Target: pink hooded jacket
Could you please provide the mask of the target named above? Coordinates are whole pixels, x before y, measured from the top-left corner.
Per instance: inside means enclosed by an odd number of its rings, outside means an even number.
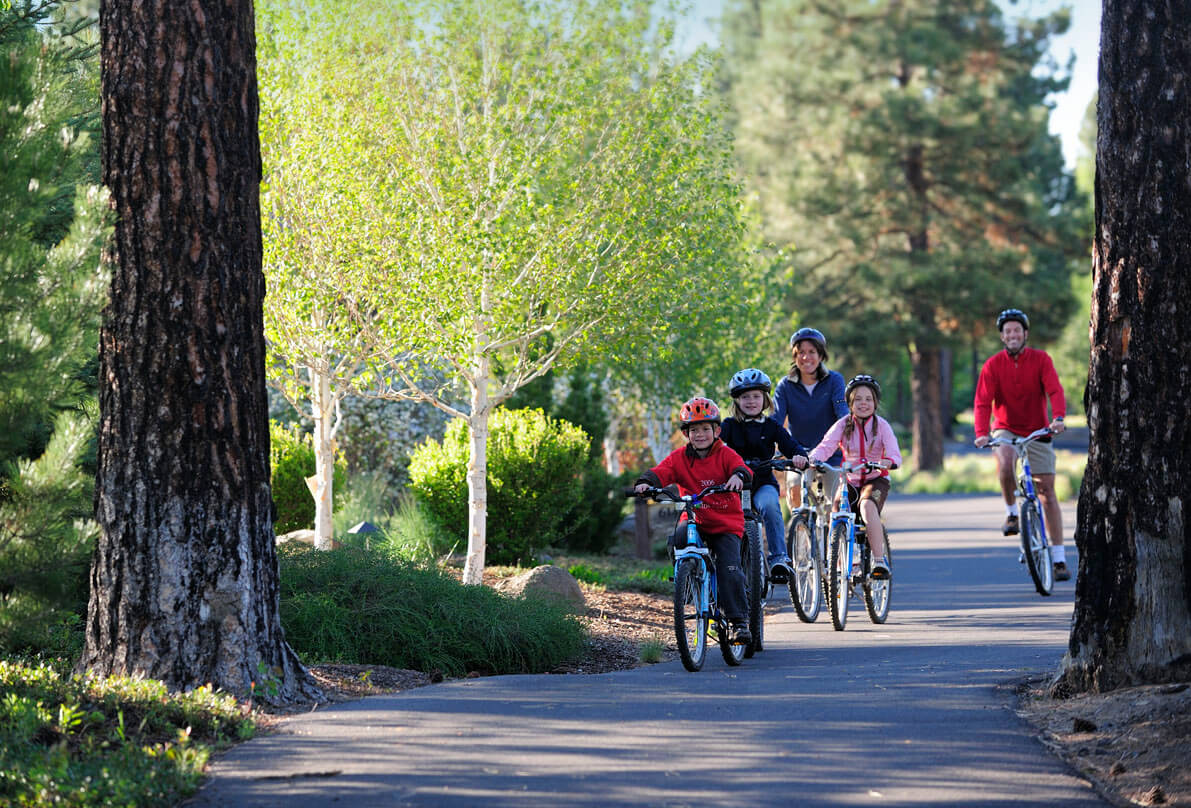
[[[889,423],[878,415],[874,415],[864,424],[850,414],[838,420],[831,426],[820,443],[808,454],[812,460],[826,461],[838,448],[842,449],[845,462],[852,463],[867,461],[878,462],[884,460],[892,461],[893,466],[900,466],[903,462],[895,435]],[[854,471],[847,474],[848,482],[857,487],[866,481],[888,476],[888,471],[877,472],[871,471],[866,472]],[[844,427],[850,419],[856,422],[850,439],[844,440]],[[875,436],[872,430],[875,422]]]

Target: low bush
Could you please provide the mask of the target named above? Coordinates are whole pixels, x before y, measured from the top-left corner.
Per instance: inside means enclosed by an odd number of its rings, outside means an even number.
[[[302,432],[296,425],[288,426],[270,421],[270,451],[272,495],[277,514],[274,523],[275,532],[279,534],[313,527],[315,516],[315,502],[304,479],[315,474],[315,454],[311,435]],[[346,478],[346,462],[340,457],[336,462],[332,483],[333,508],[339,503]]]
[[[486,559],[495,564],[532,562],[536,551],[561,539],[563,523],[582,497],[582,474],[588,462],[589,439],[579,427],[548,417],[539,409],[512,410],[498,409],[492,413],[487,450],[487,518]],[[442,441],[427,441],[413,451],[410,464],[411,492],[457,543],[466,544],[468,513],[468,495],[466,477],[469,454],[468,426],[460,419],[450,423]]]
[[[510,598],[483,586],[464,586],[442,570],[420,566],[379,553],[350,548],[319,552],[304,546],[285,545],[279,548],[281,580],[281,618],[288,642],[308,663],[318,661],[377,664],[456,676],[473,671],[486,674],[545,672],[581,653],[587,636],[577,618],[555,602],[528,597]]]
[[[61,668],[47,663],[26,664],[0,660],[0,805],[151,806],[175,804],[197,790],[210,752],[251,736],[255,727],[235,699],[204,687],[182,694],[170,694],[162,683],[153,680],[113,677],[105,679],[66,674]]]

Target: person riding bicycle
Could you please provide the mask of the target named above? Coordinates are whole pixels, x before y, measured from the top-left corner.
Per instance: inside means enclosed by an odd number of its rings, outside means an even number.
[[[803,327],[796,330],[789,340],[792,360],[788,375],[778,381],[773,397],[774,405],[773,419],[787,428],[796,442],[805,447],[816,446],[833,423],[848,414],[845,398],[845,382],[841,374],[827,369],[824,364],[828,358],[826,339],[821,331],[810,327]],[[794,474],[787,477],[787,498],[792,511],[801,505],[801,491]],[[824,489],[829,497],[834,491],[839,478],[835,473],[812,470],[807,473],[809,483],[822,473]],[[842,456],[836,452],[828,462],[838,466]]]
[[[885,550],[885,537],[880,515],[890,490],[889,471],[901,465],[902,458],[896,437],[888,421],[876,414],[881,392],[880,385],[874,377],[862,373],[850,380],[844,391],[850,413],[833,424],[821,441],[810,453],[811,460],[824,463],[840,449],[846,462],[856,465],[870,460],[884,467],[879,471],[859,469],[848,472],[846,479],[853,508],[864,522],[873,558],[871,575],[875,579],[888,579],[891,574]]]
[[[752,473],[738,453],[720,441],[721,417],[719,407],[709,398],[696,396],[683,404],[680,413],[680,427],[688,442],[686,446],[673,451],[656,466],[641,474],[633,488],[638,495],[650,488],[677,485],[682,495],[697,494],[707,487],[721,484],[729,491],[708,495],[696,513],[695,519],[700,535],[712,552],[719,584],[719,604],[730,624],[729,641],[733,644],[747,644],[753,640],[748,626],[745,581],[741,558],[744,528],[744,520],[740,497],[736,493],[752,482]],[[680,520],[673,541],[676,545],[685,543],[686,525]]]
[[[746,368],[733,375],[728,386],[733,402],[733,415],[723,420],[721,439],[746,461],[770,460],[775,454],[775,448],[783,456],[792,460],[798,469],[806,468],[806,450],[779,424],[764,413],[772,408],[772,383],[767,374],[755,368]],[[776,583],[784,583],[790,575],[791,560],[786,547],[778,482],[770,468],[754,471],[751,491],[753,508],[759,513],[767,536],[769,576]]]
[[[1051,358],[1045,351],[1027,347],[1030,320],[1022,310],[1011,308],[1001,312],[995,321],[1005,350],[990,357],[981,368],[974,399],[975,445],[982,448],[990,442],[990,414],[992,419],[991,437],[1023,437],[1046,426],[1056,435],[1064,431],[1065,405],[1064,392]],[[1055,453],[1048,437],[1029,443],[1028,456],[1037,494],[1042,502],[1047,535],[1051,540],[1055,580],[1064,581],[1071,577],[1065,561],[1061,509],[1055,490]],[[998,475],[1007,515],[1002,531],[1006,536],[1020,533],[1015,474],[1016,454],[1010,445],[996,447]],[[1052,417],[1047,420],[1047,403]]]

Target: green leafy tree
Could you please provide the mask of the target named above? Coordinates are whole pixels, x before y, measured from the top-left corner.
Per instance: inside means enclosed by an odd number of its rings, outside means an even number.
[[[333,348],[320,357],[285,348],[277,332],[269,337],[296,379],[319,361],[334,369],[327,377],[377,396],[425,401],[468,423],[469,530],[465,582],[479,584],[485,560],[488,421],[495,406],[555,366],[592,352],[617,360],[640,352],[673,322],[715,305],[724,278],[737,267],[740,226],[727,137],[714,99],[701,92],[712,80],[705,57],[677,58],[670,48],[671,29],[647,8],[605,0],[541,3],[444,1],[383,8],[344,4],[336,18],[311,22],[313,14],[277,11],[275,31],[298,19],[320,44],[311,51],[301,80],[320,95],[300,104],[298,88],[284,102],[312,112],[306,123],[327,126],[308,138],[320,159],[292,160],[293,175],[266,179],[269,190],[289,182],[326,218],[327,247],[318,261],[296,258],[282,283],[305,288],[309,335],[334,334]],[[329,323],[332,309],[346,324],[341,332]],[[285,239],[302,230],[285,225]]]
[[[86,413],[94,392],[94,360],[104,282],[98,253],[106,235],[106,196],[94,183],[97,164],[97,64],[94,48],[86,43],[85,23],[58,24],[59,3],[20,2],[0,6],[0,645],[11,628],[27,630],[65,610],[80,611],[86,600],[86,562],[96,530],[91,517],[92,476],[84,469],[93,453],[94,418]]]
[[[1035,328],[1034,337],[1050,337],[1065,321],[1072,305],[1068,287],[1069,259],[1081,246],[1071,210],[1076,198],[1055,138],[1047,134],[1047,94],[1063,88],[1065,79],[1043,57],[1050,37],[1066,28],[1067,12],[1010,25],[992,0],[854,0],[829,5],[810,0],[735,1],[728,5],[724,24],[725,62],[722,83],[733,104],[738,150],[747,187],[756,195],[766,238],[778,245],[792,245],[791,305],[831,330],[833,343],[878,366],[889,364],[889,348],[898,347],[910,358],[914,402],[913,445],[919,469],[942,465],[944,373],[947,351],[991,330],[996,311],[1012,303],[1030,309],[1032,319],[1053,329]]]

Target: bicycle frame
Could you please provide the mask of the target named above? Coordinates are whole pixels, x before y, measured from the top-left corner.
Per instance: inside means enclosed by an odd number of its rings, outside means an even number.
[[[1028,447],[1031,442],[1052,433],[1048,427],[1044,427],[1026,436],[1009,439],[1003,438],[993,438],[987,446],[993,447],[1001,445],[1008,445],[1012,447],[1019,462],[1018,485],[1017,497],[1024,502],[1034,503],[1038,510],[1040,533],[1044,545],[1049,545],[1045,515],[1033,483],[1032,471],[1029,464]]]
[[[714,619],[710,606],[717,593],[715,571],[715,565],[710,563],[710,548],[703,543],[694,520],[694,509],[697,499],[690,497],[684,497],[684,511],[687,517],[686,534],[686,545],[675,549],[674,576],[677,577],[679,567],[686,559],[696,559],[700,565],[702,585],[700,589],[698,606],[700,616],[706,619]]]

